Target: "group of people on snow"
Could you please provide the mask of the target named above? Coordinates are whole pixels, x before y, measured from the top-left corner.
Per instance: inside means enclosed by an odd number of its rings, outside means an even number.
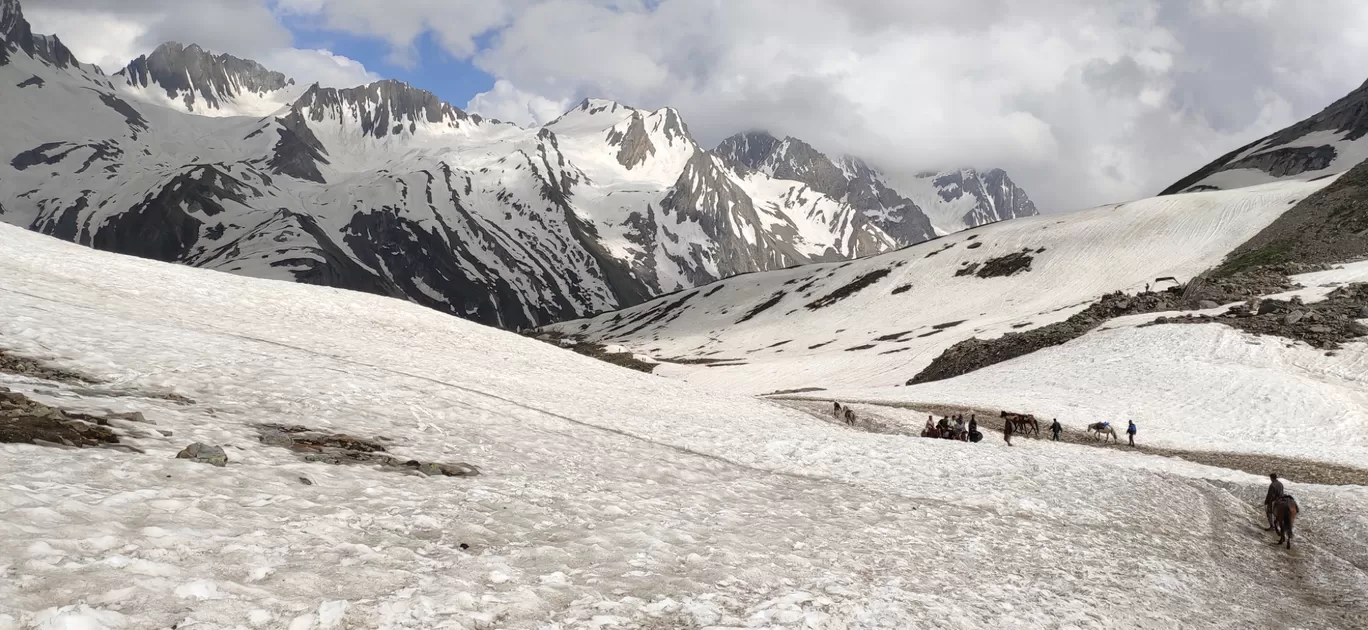
[[[978,430],[978,423],[975,415],[971,414],[967,422],[963,415],[942,417],[939,422],[933,422],[934,417],[929,415],[922,434],[923,437],[928,437],[976,442],[982,440],[982,435]]]

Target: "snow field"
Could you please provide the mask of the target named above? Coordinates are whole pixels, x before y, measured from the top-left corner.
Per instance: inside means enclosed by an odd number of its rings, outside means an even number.
[[[1074,341],[947,380],[906,387],[826,392],[822,394],[852,400],[970,405],[1028,411],[1080,430],[1088,423],[1107,419],[1120,428],[1133,419],[1140,429],[1138,439],[1158,446],[1277,455],[1363,467],[1368,459],[1368,343],[1354,342],[1331,354],[1284,338],[1255,336],[1220,324],[1181,324],[1141,327],[1162,314],[1121,317]],[[1368,263],[1358,263],[1294,278],[1306,287],[1277,297],[1300,295],[1309,303],[1323,299],[1338,284],[1368,279]]]
[[[1033,628],[1330,626],[1363,610],[1368,580],[1344,558],[1362,560],[1361,545],[1344,536],[1365,534],[1363,489],[1295,488],[1304,504],[1317,506],[1305,522],[1304,543],[1291,553],[1270,548],[1250,520],[1263,480],[1231,471],[1080,447],[1062,451],[1036,443],[959,445],[851,431],[767,401],[700,390],[686,383],[620,369],[557,348],[376,296],[245,278],[103,254],[0,225],[0,347],[102,377],[102,384],[80,389],[0,375],[3,385],[72,409],[139,410],[175,435],[126,438],[147,454],[2,445],[0,458],[0,627],[67,627],[512,628],[753,627],[783,628],[1028,627]],[[254,423],[280,422],[393,440],[396,455],[476,464],[483,477],[439,479],[308,463],[256,441]],[[224,470],[173,459],[192,440],[224,445],[232,461]],[[185,407],[144,394],[168,389],[197,401]]]
[[[662,366],[660,373],[728,391],[756,394],[807,387],[846,388],[894,387],[913,377],[949,346],[970,337],[991,338],[1022,328],[1033,328],[1066,319],[1112,290],[1138,291],[1161,277],[1172,276],[1184,281],[1209,268],[1295,203],[1333,180],[1286,182],[1238,190],[1169,196],[1103,207],[1067,215],[1023,218],[983,227],[879,256],[736,277],[620,311],[548,327],[601,342],[622,344],[657,357],[738,359],[746,365],[715,367],[691,365]],[[1025,250],[1030,250],[1031,269],[1009,277],[956,276],[962,267]],[[812,310],[805,306],[870,272],[889,270],[877,283],[824,308]],[[631,335],[623,334],[638,327],[620,322],[691,293],[693,297],[678,312]],[[737,324],[745,313],[781,291],[784,299],[747,322]],[[895,341],[878,338],[907,332]]]

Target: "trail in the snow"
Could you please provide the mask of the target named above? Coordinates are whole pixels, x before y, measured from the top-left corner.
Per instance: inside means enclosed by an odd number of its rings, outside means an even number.
[[[1102,448],[1117,449],[1149,455],[1178,458],[1200,464],[1240,471],[1262,476],[1273,472],[1290,481],[1323,485],[1368,486],[1368,469],[1298,458],[1258,454],[1157,447],[1144,444],[1143,438],[1133,447],[1121,441],[1100,440],[1084,431],[1065,427],[1060,436],[1060,442]],[[1003,425],[999,415],[1000,410],[937,404],[853,400],[841,401],[876,408],[880,407],[912,410],[924,414],[944,417],[958,414],[975,415],[986,439],[993,434],[1000,438]],[[875,432],[920,436],[921,424],[911,426],[880,417],[877,422],[884,428]],[[819,402],[830,407],[830,400],[804,396],[785,396],[769,398],[812,413],[814,408],[809,404]],[[1039,438],[1050,439],[1049,418],[1039,418],[1041,432]],[[1125,440],[1124,427],[1115,427],[1119,440]]]

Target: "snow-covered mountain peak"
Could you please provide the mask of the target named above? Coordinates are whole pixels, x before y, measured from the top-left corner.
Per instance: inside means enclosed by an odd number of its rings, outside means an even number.
[[[194,114],[209,116],[267,116],[281,111],[303,91],[293,80],[254,61],[241,59],[227,54],[214,54],[194,44],[187,46],[177,42],[166,42],[149,54],[141,56],[115,74],[122,82],[123,91],[142,101]]]

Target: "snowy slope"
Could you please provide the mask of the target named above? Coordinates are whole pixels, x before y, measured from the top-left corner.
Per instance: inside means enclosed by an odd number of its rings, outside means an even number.
[[[74,59],[57,38],[32,35],[16,1],[5,4],[0,87],[7,125],[0,132],[0,220],[105,250],[266,278],[292,280],[401,297],[474,321],[517,329],[635,304],[660,294],[739,274],[878,253],[929,238],[932,228],[911,204],[884,204],[892,193],[871,185],[837,199],[800,181],[736,171],[720,157],[699,147],[676,110],[642,111],[608,101],[588,100],[545,128],[525,129],[469,114],[414,86],[389,80],[342,90],[301,85],[254,62],[170,42],[109,76]]]
[[[1343,172],[1368,159],[1368,114],[1368,81],[1363,85],[1310,118],[1228,153],[1164,190],[1162,194],[1218,189],[1228,189],[1286,179],[1307,180]]]
[[[98,377],[102,383],[78,387],[0,373],[0,385],[67,409],[141,411],[157,425],[124,440],[146,453],[0,444],[0,628],[288,627],[293,628],[818,628],[911,627],[1004,628],[1340,627],[1365,613],[1361,538],[1368,533],[1368,495],[1360,488],[1292,487],[1307,510],[1294,552],[1268,547],[1253,518],[1263,479],[1174,460],[1042,442],[955,444],[852,431],[770,402],[700,390],[669,379],[626,371],[540,343],[380,296],[252,279],[102,253],[0,225],[0,347]],[[298,424],[365,437],[387,436],[396,455],[479,465],[478,478],[430,478],[314,463],[258,441],[255,424]],[[172,458],[191,440],[225,445],[231,462],[222,469]],[[155,396],[160,391],[194,399],[183,405]]]
[[[730,360],[716,365],[665,365],[657,371],[691,381],[753,394],[809,387],[891,387],[907,381],[949,346],[969,337],[991,338],[1026,327],[1036,327],[1065,319],[1106,293],[1117,290],[1138,291],[1159,278],[1172,276],[1184,281],[1212,266],[1294,204],[1327,184],[1329,180],[1273,184],[1238,190],[1160,197],[1053,217],[1031,217],[986,226],[875,257],[747,276],[664,297],[630,309],[554,325],[550,329],[607,343],[617,343],[658,358]],[[980,277],[959,271],[1016,253],[1030,258],[1030,268],[1007,277]],[[842,299],[840,290],[857,284],[862,277],[874,282]]]

